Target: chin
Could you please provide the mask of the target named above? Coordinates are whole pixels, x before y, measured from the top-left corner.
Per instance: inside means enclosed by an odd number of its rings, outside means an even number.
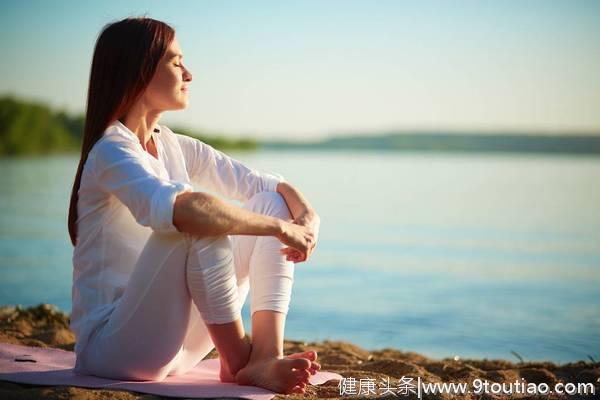
[[[187,101],[183,102],[180,101],[173,104],[173,105],[168,109],[172,111],[186,109],[188,105],[188,103]]]
[[[179,107],[182,109],[187,108],[189,102],[187,98],[186,99],[178,101]]]

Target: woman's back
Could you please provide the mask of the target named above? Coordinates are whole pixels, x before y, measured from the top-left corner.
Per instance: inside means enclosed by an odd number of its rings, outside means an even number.
[[[162,127],[161,132],[154,136],[159,154],[158,160],[143,150],[136,136],[118,121],[114,121],[105,131],[103,136],[91,150],[83,170],[78,203],[78,240],[73,253],[73,278],[71,328],[78,335],[77,350],[83,347],[90,330],[104,320],[111,312],[124,290],[135,263],[154,227],[169,232],[168,220],[172,220],[172,211],[166,208],[164,198],[186,190],[192,190],[179,143],[171,131]],[[140,196],[139,190],[147,190],[147,197]],[[147,185],[140,185],[140,180],[147,180]]]

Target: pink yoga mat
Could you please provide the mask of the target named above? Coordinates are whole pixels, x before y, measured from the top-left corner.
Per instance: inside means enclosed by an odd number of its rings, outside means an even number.
[[[107,389],[122,389],[158,395],[176,397],[236,397],[261,400],[270,400],[276,393],[258,387],[238,385],[234,383],[222,383],[219,379],[220,364],[218,359],[211,359],[203,360],[189,372],[183,375],[169,376],[162,381],[123,381],[101,378],[93,376],[76,375],[72,372],[75,362],[75,352],[52,348],[42,348],[19,345],[0,343],[0,380],[22,383],[52,386],[60,385]],[[324,383],[329,380],[341,380],[342,376],[336,373],[320,371],[310,377],[310,384],[317,385]]]

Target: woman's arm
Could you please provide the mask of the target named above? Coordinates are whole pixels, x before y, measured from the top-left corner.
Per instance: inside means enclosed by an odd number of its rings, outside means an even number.
[[[276,186],[280,179],[252,168],[223,152],[218,150],[196,138],[189,137],[181,134],[175,134],[183,153],[189,178],[201,187],[227,198],[244,202],[250,199],[255,193],[266,191],[275,191]]]
[[[185,232],[201,237],[231,234],[275,236],[283,243],[296,248],[307,250],[312,240],[312,235],[308,229],[274,217],[251,212],[223,201],[216,197],[204,192],[193,192],[192,185],[166,180],[156,176],[133,142],[117,137],[111,137],[97,143],[89,156],[94,178],[99,190],[112,194],[128,208],[138,223],[149,227],[158,232]]]
[[[177,230],[200,237],[228,235],[280,236],[283,230],[282,220],[277,218],[252,212],[233,205],[205,192],[187,192],[176,196],[173,212],[173,223]]]
[[[174,228],[181,232],[188,233],[201,238],[209,236],[237,235],[274,236],[284,244],[305,253],[309,252],[315,240],[312,228],[291,223],[278,218],[252,212],[233,205],[205,192],[184,192],[176,196],[173,206],[173,222]]]
[[[320,218],[308,201],[299,190],[286,181],[277,184],[277,190],[285,200],[292,215],[294,224],[307,227],[312,233],[315,241],[310,245],[306,251],[301,251],[291,248],[286,248],[282,249],[282,253],[287,255],[287,259],[297,262],[307,261],[314,250],[317,243],[320,226]]]
[[[316,213],[310,204],[300,191],[290,184],[289,182],[284,181],[277,184],[276,192],[280,193],[286,202],[294,220],[302,218],[305,219],[313,219],[318,217]]]
[[[266,226],[264,221],[257,221],[257,216],[250,212],[242,213],[238,207],[232,206],[204,192],[195,204],[186,196],[181,197],[185,201],[181,210],[172,219],[178,230],[201,236],[228,234],[269,235],[277,236],[284,243],[292,247],[281,250],[293,252],[298,256],[298,251],[309,256],[314,246],[314,239],[318,231],[320,220],[316,213],[300,192],[282,178],[263,173],[249,167],[235,159],[195,138],[179,134],[175,134],[181,146],[190,178],[203,187],[229,198],[242,201],[247,200],[256,193],[263,191],[278,191],[285,200],[293,219],[293,224],[277,219],[278,227],[273,227],[272,222]],[[304,257],[292,257],[295,261],[308,259]],[[210,208],[216,208],[211,213]]]

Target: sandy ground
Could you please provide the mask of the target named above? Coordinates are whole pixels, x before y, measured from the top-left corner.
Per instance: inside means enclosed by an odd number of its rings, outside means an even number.
[[[322,398],[338,398],[417,399],[416,393],[405,395],[397,390],[401,377],[421,378],[426,383],[445,382],[454,383],[465,382],[471,384],[478,378],[493,383],[547,383],[551,390],[556,383],[590,383],[594,385],[596,395],[514,395],[486,393],[478,394],[452,395],[447,393],[422,395],[423,399],[502,399],[515,398],[538,399],[587,399],[600,398],[600,363],[590,360],[560,365],[549,362],[521,362],[515,363],[504,360],[474,359],[431,359],[417,353],[387,348],[376,351],[368,351],[348,342],[337,341],[311,342],[285,341],[285,354],[315,348],[324,370],[337,372],[346,378],[356,378],[356,387],[351,386],[351,379],[345,379],[345,395],[341,395],[339,381],[331,381],[319,386],[310,386],[305,396],[276,396],[275,399]],[[52,305],[44,304],[36,307],[24,308],[9,306],[0,307],[0,342],[73,350],[75,337],[68,327],[69,317]],[[159,399],[162,397],[125,391],[96,390],[73,387],[47,387],[17,384],[0,380],[0,399],[36,399],[40,398],[63,399]],[[383,394],[388,378],[393,393]],[[218,353],[213,350],[208,358],[218,357]],[[374,390],[367,395],[369,388]]]

